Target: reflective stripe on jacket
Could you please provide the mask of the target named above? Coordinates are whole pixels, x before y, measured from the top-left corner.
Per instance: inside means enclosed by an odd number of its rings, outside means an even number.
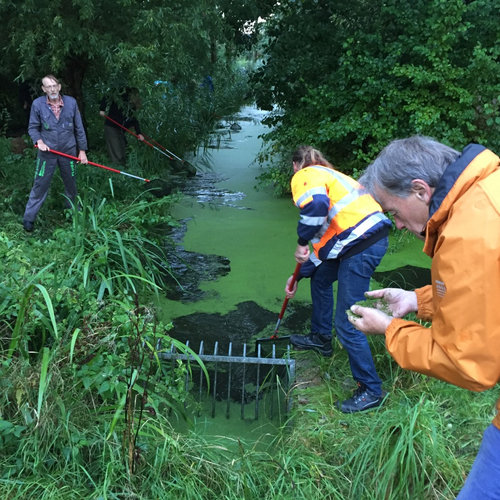
[[[423,373],[473,391],[481,391],[493,387],[500,379],[500,173],[498,156],[480,145],[469,145],[455,162],[448,167],[433,194],[430,206],[430,218],[426,226],[425,253],[432,257],[431,271],[432,285],[416,290],[419,318],[432,322],[430,329],[403,319],[393,319],[386,331],[386,347],[401,367]],[[492,421],[500,430],[500,413]],[[496,406],[500,412],[500,398]]]
[[[291,183],[292,193],[294,202],[300,210],[300,218],[297,230],[299,238],[299,244],[305,245],[310,241],[313,246],[315,255],[320,261],[337,258],[354,246],[361,240],[365,239],[386,227],[390,227],[392,222],[383,214],[380,206],[362,187],[358,182],[348,176],[337,171],[323,166],[310,166],[300,170],[294,174]]]

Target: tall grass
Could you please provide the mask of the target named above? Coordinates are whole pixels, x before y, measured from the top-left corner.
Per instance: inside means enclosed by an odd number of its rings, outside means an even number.
[[[391,369],[397,376],[397,387],[388,384],[390,394],[383,407],[375,411],[354,415],[342,415],[334,407],[333,402],[349,395],[341,383],[350,371],[343,351],[337,351],[332,360],[325,360],[310,352],[300,357],[299,362],[308,361],[310,376],[323,380],[317,385],[294,389],[302,402],[295,405],[292,430],[285,426],[267,449],[254,442],[245,442],[229,436],[206,441],[201,436],[176,434],[170,426],[166,413],[161,411],[141,425],[134,455],[135,472],[131,475],[122,453],[122,433],[109,427],[114,408],[86,395],[60,372],[57,363],[49,364],[50,388],[43,400],[40,422],[28,437],[25,433],[20,447],[13,441],[0,451],[0,470],[4,471],[0,486],[2,498],[29,499],[112,498],[171,499],[312,499],[401,499],[422,500],[455,498],[479,444],[480,432],[488,423],[495,398],[493,393],[474,395],[422,376],[410,376],[396,367]],[[10,380],[20,393],[17,412],[35,420],[34,408],[38,400],[40,365],[32,368],[20,358],[12,362]],[[386,359],[379,369],[384,377],[387,373],[390,360]],[[1,408],[7,408],[4,392]]]
[[[409,500],[453,499],[462,485],[480,445],[482,434],[493,418],[498,389],[476,394],[422,375],[401,370],[385,351],[385,347],[381,339],[369,338],[379,374],[389,395],[380,409],[359,414],[345,415],[335,410],[335,402],[350,396],[351,375],[346,354],[339,346],[331,359],[325,359],[311,353],[296,353],[299,361],[299,379],[295,390],[297,398],[295,422],[295,431],[288,440],[289,449],[299,449],[304,463],[315,462],[321,476],[333,482],[344,498]]]
[[[80,200],[81,210],[73,209],[71,213],[72,231],[56,231],[55,238],[74,249],[75,255],[69,269],[70,273],[82,274],[85,287],[93,276],[101,282],[101,293],[104,286],[111,294],[116,283],[123,288],[137,292],[137,283],[129,276],[133,275],[150,284],[155,288],[163,284],[163,276],[169,273],[168,261],[159,241],[148,238],[143,231],[144,219],[164,209],[167,210],[171,202],[167,199],[160,199],[153,202],[145,199],[139,199],[129,207],[119,212],[109,206],[106,199],[93,199],[88,202]],[[165,217],[163,221],[157,219],[157,222],[171,223],[171,218]]]

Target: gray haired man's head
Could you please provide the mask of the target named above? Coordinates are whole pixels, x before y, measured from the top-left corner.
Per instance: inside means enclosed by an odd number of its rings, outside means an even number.
[[[431,187],[436,187],[447,167],[459,157],[459,152],[429,137],[416,135],[405,139],[394,140],[384,148],[376,159],[367,169],[359,181],[365,188],[369,192],[373,195],[376,187],[395,196],[406,198],[412,191],[412,180],[419,179],[424,181]]]

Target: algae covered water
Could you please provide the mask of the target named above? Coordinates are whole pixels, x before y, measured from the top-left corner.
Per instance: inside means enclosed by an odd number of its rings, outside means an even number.
[[[253,107],[244,107],[236,118],[239,125],[223,130],[219,147],[210,150],[211,169],[201,171],[183,187],[183,200],[173,208],[172,215],[180,222],[173,234],[177,247],[171,263],[178,280],[158,304],[163,320],[173,323],[172,336],[188,344],[197,352],[202,341],[206,352],[212,350],[217,341],[221,353],[225,353],[230,342],[234,347],[233,355],[240,355],[245,343],[251,348],[257,338],[266,338],[272,335],[285,297],[284,288],[295,267],[296,229],[299,214],[290,196],[276,197],[271,187],[255,190],[257,176],[263,171],[255,160],[262,146],[261,135],[268,130],[261,122],[266,113]],[[429,282],[430,259],[422,253],[423,242],[401,232],[391,236],[390,248],[373,277],[382,286],[400,286],[410,289]],[[289,303],[280,327],[280,335],[308,333],[310,310],[309,282],[305,279],[299,283],[297,295]],[[274,434],[279,421],[241,420],[237,415],[239,410],[235,407],[231,419],[238,430],[252,439],[258,434]],[[212,419],[202,415],[193,417],[196,432],[228,435],[228,420],[223,416]]]
[[[261,147],[261,136],[267,128],[260,123],[265,113],[255,108],[243,108],[237,122],[242,128],[237,132],[228,130],[219,148],[211,151],[212,171],[201,172],[184,188],[185,198],[174,208],[173,216],[181,222],[179,277],[182,289],[178,294],[165,297],[161,302],[164,319],[173,322],[172,334],[182,340],[202,338],[210,343],[213,339],[223,343],[249,341],[255,334],[271,334],[283,302],[285,284],[295,267],[294,254],[296,243],[295,229],[297,222],[297,211],[290,198],[274,196],[271,187],[260,190],[255,189],[262,168],[254,161]],[[307,300],[309,289],[305,286],[298,291],[297,301]]]
[[[272,334],[283,302],[286,281],[295,269],[296,227],[299,213],[289,196],[277,197],[273,194],[272,187],[256,190],[257,177],[262,171],[255,159],[263,144],[260,136],[268,130],[261,122],[266,113],[253,107],[244,107],[236,119],[241,130],[234,132],[230,127],[222,137],[219,149],[212,149],[210,156],[212,170],[202,171],[185,186],[183,200],[173,209],[173,215],[181,224],[177,237],[178,255],[176,270],[181,287],[161,300],[160,306],[164,320],[173,321],[172,335],[180,339],[193,341],[248,342],[256,335]],[[428,279],[429,258],[422,253],[423,242],[409,236],[392,236],[392,248],[383,259],[374,278],[384,286],[421,284]],[[289,302],[280,330],[302,333],[308,322],[310,300],[309,283],[303,280],[294,299]]]

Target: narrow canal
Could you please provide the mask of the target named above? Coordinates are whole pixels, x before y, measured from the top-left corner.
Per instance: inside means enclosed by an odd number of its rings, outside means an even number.
[[[273,333],[284,298],[284,284],[295,268],[296,226],[298,218],[298,211],[289,197],[274,197],[271,186],[256,191],[257,177],[262,171],[255,159],[262,146],[261,135],[268,130],[261,122],[266,113],[253,107],[246,107],[241,110],[233,127],[228,126],[223,130],[219,147],[210,150],[209,158],[213,169],[201,171],[183,187],[183,200],[174,208],[173,215],[181,225],[172,234],[177,246],[171,262],[178,280],[158,304],[163,320],[173,323],[172,336],[189,344],[197,353],[201,340],[207,353],[212,351],[216,341],[221,354],[227,353],[229,343],[233,344],[233,354],[241,355],[244,342],[252,349],[256,338],[269,338]],[[419,286],[429,279],[428,272],[430,261],[422,252],[422,242],[404,234],[391,236],[391,246],[374,276],[384,286],[396,285]],[[309,282],[300,282],[298,293],[289,303],[280,328],[280,335],[307,333],[310,311]],[[218,423],[203,417],[196,427],[225,426],[224,435],[231,435],[225,417]],[[253,431],[262,433],[263,422],[254,422]],[[232,423],[241,432],[237,416]]]
[[[256,335],[272,335],[284,297],[285,282],[295,268],[296,230],[298,211],[289,197],[274,197],[271,186],[256,191],[257,177],[262,171],[255,159],[262,145],[261,135],[268,129],[260,122],[266,113],[252,107],[244,107],[235,122],[241,127],[241,131],[231,131],[229,126],[223,135],[219,149],[211,149],[210,158],[213,170],[201,172],[183,188],[184,198],[174,209],[173,215],[182,225],[174,234],[178,245],[173,265],[181,286],[173,286],[173,290],[161,300],[160,306],[164,320],[173,321],[172,335],[181,340],[190,340],[194,345],[202,339],[211,345],[216,341],[223,344],[233,341],[249,341]],[[406,234],[391,237],[392,245],[378,269],[375,278],[386,285],[393,281],[420,284],[419,268],[429,268],[430,260],[422,252],[422,243]],[[288,333],[301,333],[307,326],[310,298],[308,281],[300,283],[297,295],[289,304],[280,331]]]
[[[174,265],[181,287],[176,287],[160,304],[165,319],[174,323],[172,335],[181,340],[190,340],[194,347],[202,339],[210,348],[216,340],[222,346],[231,342],[248,342],[256,335],[267,336],[272,334],[284,297],[284,287],[295,266],[293,255],[296,241],[295,230],[298,212],[288,197],[279,198],[274,196],[270,187],[257,191],[255,187],[261,168],[254,162],[262,143],[260,136],[267,130],[260,121],[266,113],[247,106],[242,109],[236,123],[242,128],[238,131],[231,131],[229,127],[222,137],[219,148],[209,151],[213,170],[199,173],[183,190],[185,197],[172,213],[182,226],[174,235],[179,245]],[[287,312],[287,326],[294,325],[294,329],[302,329],[309,313],[298,315],[295,305],[307,300],[309,290],[304,285],[299,291],[297,299]]]

